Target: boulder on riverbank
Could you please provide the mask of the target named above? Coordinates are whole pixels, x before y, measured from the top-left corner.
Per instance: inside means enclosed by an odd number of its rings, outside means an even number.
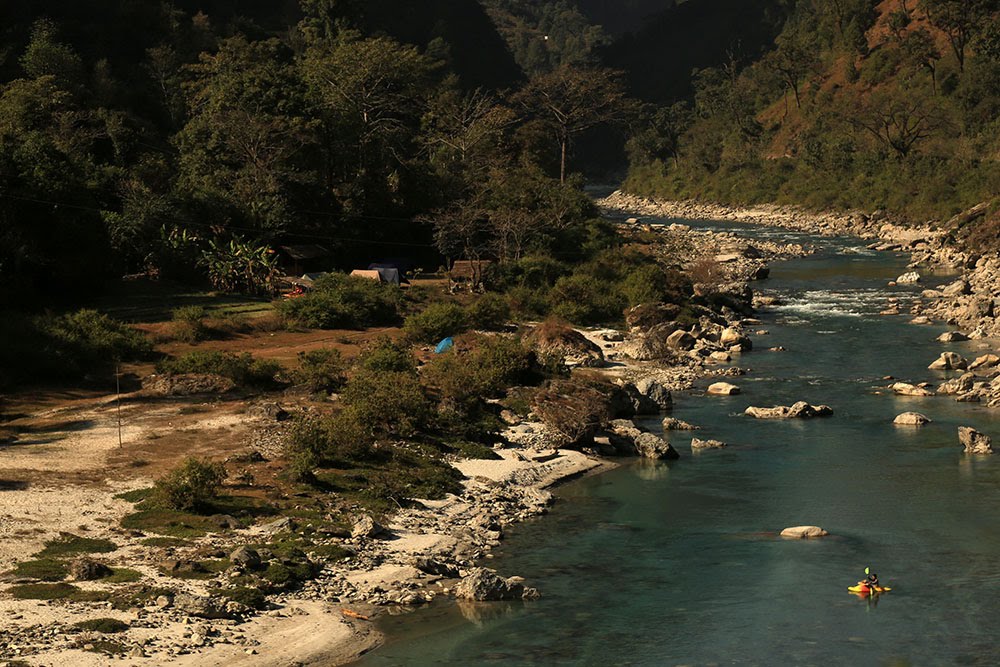
[[[937,395],[948,395],[963,394],[973,389],[975,383],[976,377],[974,373],[968,372],[957,378],[953,378],[942,383],[937,390]]]
[[[808,539],[828,536],[829,532],[818,526],[797,526],[786,528],[780,532],[781,537],[789,539]]]
[[[671,392],[658,380],[654,378],[645,378],[635,382],[635,387],[639,394],[652,402],[661,410],[669,410],[673,405]]]
[[[743,414],[759,419],[805,419],[830,416],[834,413],[831,407],[826,405],[813,406],[804,401],[800,401],[790,406],[759,407],[753,406],[747,408]]]
[[[993,354],[986,354],[978,357],[969,365],[969,370],[976,370],[982,368],[993,368],[1000,364],[1000,356]]]
[[[485,568],[473,568],[455,587],[455,594],[457,598],[479,601],[490,601],[528,599],[533,599],[539,597],[538,590],[523,585],[522,580],[518,577],[504,578],[498,575],[496,571]]]
[[[931,363],[927,368],[931,370],[966,370],[968,366],[968,362],[960,355],[954,352],[943,352],[938,359]]]
[[[969,337],[965,334],[958,331],[950,331],[944,333],[937,337],[937,341],[945,343],[969,341]]]
[[[913,412],[906,412],[899,415],[894,419],[893,423],[897,425],[918,426],[922,426],[931,422],[932,420],[921,413]]]
[[[959,443],[963,445],[965,452],[971,454],[992,454],[991,438],[975,429],[971,427],[962,426],[958,428]]]
[[[916,284],[921,281],[921,277],[919,273],[915,271],[911,271],[903,274],[898,277],[895,281],[898,285],[911,284]]]
[[[730,383],[724,382],[718,382],[710,385],[707,389],[707,394],[727,396],[737,395],[741,393],[741,391],[739,387]]]

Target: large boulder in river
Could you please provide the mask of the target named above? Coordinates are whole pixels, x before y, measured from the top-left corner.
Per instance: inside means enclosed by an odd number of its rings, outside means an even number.
[[[961,426],[958,430],[959,441],[963,446],[966,453],[975,454],[993,454],[990,437],[971,427]]]
[[[741,389],[737,386],[726,382],[718,382],[710,385],[707,389],[707,393],[711,395],[715,395],[730,396],[740,394]]]
[[[931,370],[965,370],[968,366],[968,362],[960,355],[954,352],[943,352],[938,359],[931,363],[927,368]]]
[[[890,386],[891,390],[898,395],[909,396],[933,396],[934,392],[924,387],[903,382],[896,382]]]
[[[513,600],[539,597],[535,589],[524,586],[520,578],[516,577],[504,578],[498,575],[496,571],[485,568],[473,568],[455,587],[455,594],[457,598],[479,601]]]
[[[672,417],[667,417],[663,420],[662,427],[664,431],[688,431],[699,430],[700,428],[679,419]]]
[[[923,414],[915,412],[906,412],[899,415],[894,419],[893,423],[897,425],[918,426],[922,426],[931,422],[931,420]]]
[[[818,526],[797,526],[786,528],[780,532],[782,538],[798,539],[806,539],[822,537],[829,535],[828,531]]]
[[[807,419],[817,417],[825,417],[833,414],[833,410],[829,406],[823,405],[814,406],[802,401],[789,406],[760,407],[752,406],[747,408],[743,414],[759,419]]]
[[[636,450],[639,456],[647,459],[660,460],[675,460],[680,458],[679,454],[668,442],[652,433],[642,433],[634,440]]]
[[[921,280],[920,273],[913,271],[902,274],[898,277],[895,282],[900,285],[905,284],[918,284]]]

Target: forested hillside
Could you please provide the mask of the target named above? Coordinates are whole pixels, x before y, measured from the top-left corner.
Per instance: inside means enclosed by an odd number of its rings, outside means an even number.
[[[449,252],[463,252],[463,243],[434,233],[444,211],[463,211],[465,224],[487,228],[474,242],[495,242],[493,220],[524,225],[531,215],[545,221],[516,232],[521,250],[543,249],[585,223],[590,211],[578,190],[559,186],[574,170],[573,146],[581,131],[625,118],[619,79],[574,58],[573,68],[554,61],[532,81],[517,65],[488,15],[475,0],[420,3],[309,0],[280,2],[139,3],[105,0],[98,3],[3,3],[0,33],[0,295],[7,304],[71,303],[109,279],[138,274],[239,291],[264,291],[274,270],[273,249],[282,244],[322,243],[346,270],[386,257],[404,257],[434,269]]]
[[[768,53],[746,64],[737,57],[693,74],[694,99],[654,110],[647,127],[632,140],[630,190],[674,198],[696,197],[733,202],[773,201],[803,203],[812,207],[853,206],[868,210],[882,208],[916,217],[942,218],[996,196],[1000,189],[1000,7],[988,0],[847,0],[832,2],[797,1],[790,9],[790,16]],[[676,84],[661,81],[663,91]]]

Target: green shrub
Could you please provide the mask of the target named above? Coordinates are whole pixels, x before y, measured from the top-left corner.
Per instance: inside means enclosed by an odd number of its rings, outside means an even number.
[[[106,539],[81,537],[68,533],[61,533],[59,538],[46,543],[46,545],[37,555],[42,558],[61,557],[84,553],[106,553],[114,551],[118,548],[116,544]]]
[[[74,624],[74,627],[84,631],[92,631],[107,634],[125,632],[130,628],[129,624],[114,618],[97,618],[78,622]]]
[[[361,423],[378,432],[404,437],[411,435],[426,423],[429,413],[429,403],[418,380],[413,374],[402,372],[380,372],[363,370],[357,373],[346,385],[341,395],[342,400]]]
[[[636,306],[641,304],[662,302],[679,303],[684,301],[691,292],[690,285],[683,275],[678,272],[669,270],[656,264],[645,264],[631,269],[620,283],[620,289],[627,302],[627,306]]]
[[[468,321],[464,309],[458,304],[446,302],[431,303],[422,311],[406,318],[403,328],[409,339],[417,342],[428,343],[436,342],[446,337],[456,335],[468,329]]]
[[[528,381],[534,364],[534,354],[517,339],[498,336],[484,336],[476,341],[476,347],[468,353],[461,353],[455,350],[437,356],[425,366],[422,374],[426,382],[435,387],[443,397],[460,401],[501,396],[508,387]]]
[[[490,331],[501,331],[510,318],[510,307],[505,298],[495,293],[488,293],[481,296],[467,308],[466,313],[468,323],[472,328]]]
[[[375,372],[401,372],[413,374],[416,372],[416,361],[408,345],[402,342],[394,341],[386,336],[380,336],[375,342],[361,353],[357,360],[358,366],[365,370]]]
[[[303,418],[296,422],[290,434],[287,445],[289,457],[289,472],[294,481],[313,482],[313,471],[319,466],[363,461],[370,458],[374,452],[373,448],[374,438],[371,429],[358,416],[356,410],[349,407],[333,416],[326,418]]]
[[[342,386],[345,380],[344,372],[346,368],[346,364],[338,350],[331,348],[322,348],[298,353],[299,367],[294,373],[294,377],[297,382],[308,385],[312,391],[336,391]]]
[[[15,599],[28,599],[45,600],[66,599],[83,602],[105,601],[109,596],[107,592],[101,591],[85,591],[76,586],[66,583],[44,583],[42,584],[28,584],[13,586],[7,590]]]
[[[223,464],[192,458],[188,458],[178,467],[156,482],[155,487],[155,497],[160,503],[169,508],[184,511],[204,510],[217,496],[218,490],[227,475]]]
[[[554,314],[578,325],[610,323],[621,319],[627,302],[615,282],[584,274],[573,274],[559,279],[549,295],[551,311]]]
[[[125,324],[92,310],[82,310],[71,314],[34,316],[13,312],[0,312],[0,339],[4,344],[0,346],[0,386],[28,381],[33,382],[76,379],[97,371],[113,370],[116,361],[144,360],[152,351],[152,344],[142,333]]]
[[[384,284],[365,278],[353,277],[342,274],[328,274],[316,281],[313,290],[302,296],[282,301],[278,306],[279,312],[288,320],[303,326],[326,329],[343,328],[358,329],[373,326],[391,325],[398,321],[400,304],[402,299],[401,291],[397,286]]]
[[[44,558],[36,560],[19,562],[12,571],[12,574],[17,577],[24,577],[53,582],[61,581],[68,576],[68,568],[66,562],[59,560],[48,558]]]
[[[215,374],[232,379],[237,384],[243,386],[265,386],[274,382],[274,377],[280,369],[280,364],[273,361],[256,359],[249,353],[235,353],[216,351],[194,350],[180,357],[164,360],[158,363],[156,367],[158,373],[179,374],[188,373]]]
[[[171,333],[173,338],[179,341],[192,343],[208,338],[208,331],[204,321],[207,315],[206,309],[202,306],[192,305],[178,308],[172,311],[172,318]]]
[[[102,360],[124,359],[137,359],[149,353],[152,348],[151,342],[140,332],[125,324],[93,310],[81,310],[76,312],[56,317],[47,317],[40,320],[40,330],[60,343],[64,348],[76,352],[83,361],[85,365]]]
[[[450,493],[460,493],[462,489],[461,480],[465,478],[456,468],[436,458],[395,448],[390,463],[382,469],[371,474],[364,490],[364,495],[375,500],[388,500],[399,503],[405,500],[420,499],[434,500],[443,498]]]

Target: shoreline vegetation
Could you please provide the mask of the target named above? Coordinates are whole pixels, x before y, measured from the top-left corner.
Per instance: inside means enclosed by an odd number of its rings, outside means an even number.
[[[334,526],[313,511],[296,510],[263,516],[231,504],[219,535],[210,527],[205,537],[157,537],[132,517],[153,516],[155,509],[143,510],[150,497],[140,479],[118,483],[113,491],[89,490],[90,501],[68,489],[59,492],[91,509],[89,539],[110,541],[112,573],[143,580],[143,597],[122,603],[101,582],[43,583],[66,578],[62,567],[79,568],[78,561],[49,551],[81,540],[63,520],[63,537],[49,541],[33,562],[22,563],[5,577],[22,594],[0,600],[0,607],[20,623],[7,630],[9,661],[40,665],[55,660],[73,660],[75,664],[101,664],[107,652],[139,665],[166,656],[178,664],[272,664],[285,658],[304,664],[345,664],[382,642],[369,619],[391,608],[403,609],[439,598],[467,598],[472,605],[539,594],[522,580],[484,568],[506,525],[548,512],[553,485],[616,465],[623,455],[648,458],[653,466],[678,457],[666,439],[637,429],[629,416],[662,414],[665,430],[693,427],[670,419],[671,391],[688,390],[700,378],[738,376],[740,355],[753,346],[754,308],[773,306],[773,299],[752,294],[753,280],[764,278],[768,262],[810,253],[800,245],[745,240],[729,233],[693,229],[681,223],[647,226],[641,216],[729,220],[790,228],[820,234],[851,234],[872,240],[874,250],[911,252],[916,266],[972,267],[947,302],[927,292],[913,315],[946,319],[959,304],[974,301],[996,260],[979,261],[948,244],[947,225],[910,227],[863,214],[812,214],[786,207],[741,208],[689,202],[654,202],[618,192],[598,203],[607,215],[641,217],[618,226],[620,235],[650,252],[691,258],[680,270],[693,278],[691,313],[665,305],[629,309],[624,326],[613,328],[520,324],[536,355],[556,355],[573,369],[568,376],[551,378],[525,407],[501,398],[502,436],[488,452],[470,458],[458,453],[448,463],[464,479],[436,500],[420,500],[377,513],[354,506],[351,523]],[[285,419],[284,406],[295,412],[294,393],[272,398],[226,399],[228,414],[187,425],[195,437],[209,437],[215,428],[233,428],[255,445],[227,461],[282,458],[299,421]],[[228,578],[251,590],[276,567],[290,572],[287,586],[272,587],[265,602],[248,595],[220,603],[218,584]],[[127,632],[109,634],[83,629],[68,633],[69,624],[110,618],[127,626]],[[106,421],[112,402],[107,397],[88,407],[94,422]],[[122,396],[127,412],[160,387]],[[28,505],[50,491],[41,485],[17,492]],[[78,556],[93,552],[93,560],[104,561],[100,549],[87,541]],[[2,561],[12,565],[17,548],[9,544]],[[315,570],[297,579],[293,571],[306,563]],[[583,404],[591,411],[581,423],[577,408]],[[83,431],[108,441],[111,432]],[[128,446],[150,433],[129,434]],[[436,362],[426,356],[422,375]],[[58,599],[41,607],[37,597]],[[93,454],[97,466],[108,449]],[[391,363],[386,347],[380,363]],[[478,334],[503,339],[511,334]],[[333,382],[344,393],[343,378]],[[47,578],[43,565],[57,572]],[[271,557],[265,571],[258,563]],[[982,336],[981,326],[967,331]]]

